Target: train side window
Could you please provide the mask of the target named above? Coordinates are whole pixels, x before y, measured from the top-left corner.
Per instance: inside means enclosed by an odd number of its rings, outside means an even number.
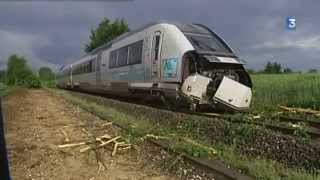
[[[154,59],[156,62],[159,58],[159,51],[160,39],[160,35],[156,35],[155,37],[155,41],[154,54]]]
[[[128,51],[128,46],[124,47],[119,49],[118,64],[120,66],[122,66],[127,65]]]
[[[91,62],[91,71],[94,72],[96,68],[96,62],[95,64],[96,60],[97,59],[93,59]]]
[[[116,67],[117,63],[117,51],[115,50],[110,53],[109,68],[113,68]]]
[[[91,60],[89,60],[86,64],[86,69],[87,73],[90,73],[91,71]]]
[[[142,62],[142,55],[143,41],[139,41],[135,43],[131,45],[130,45],[129,62],[129,64],[138,64]]]

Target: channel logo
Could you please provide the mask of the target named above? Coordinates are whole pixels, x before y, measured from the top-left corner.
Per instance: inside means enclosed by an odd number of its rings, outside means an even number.
[[[295,30],[296,28],[296,21],[295,17],[290,16],[288,17],[287,17],[286,21],[286,25],[288,30]]]

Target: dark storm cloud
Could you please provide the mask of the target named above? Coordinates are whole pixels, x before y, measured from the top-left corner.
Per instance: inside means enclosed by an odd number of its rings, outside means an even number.
[[[320,40],[318,32],[320,25],[317,19],[320,13],[316,10],[320,4],[315,0],[306,1],[290,0],[281,1],[277,0],[266,1],[236,0],[224,1],[202,0],[157,0],[134,0],[136,1],[110,2],[36,2],[0,2],[0,39],[0,57],[0,61],[4,61],[9,54],[14,52],[21,53],[32,60],[31,64],[36,67],[45,64],[51,64],[51,66],[57,66],[65,63],[69,63],[83,54],[83,48],[88,39],[91,28],[96,26],[104,16],[112,19],[123,18],[127,20],[131,29],[153,21],[162,20],[203,23],[213,29],[225,39],[238,54],[248,61],[248,67],[261,68],[268,61],[277,61],[289,67],[297,69],[306,69],[320,66],[318,55],[320,51]],[[284,19],[288,16],[295,16],[297,20],[297,30],[293,32],[286,31]]]

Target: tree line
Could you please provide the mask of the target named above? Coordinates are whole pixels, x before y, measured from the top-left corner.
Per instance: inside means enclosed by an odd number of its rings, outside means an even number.
[[[31,67],[27,64],[27,60],[22,56],[16,55],[18,54],[13,54],[8,58],[6,70],[0,70],[0,82],[7,85],[12,86],[23,86],[33,88],[38,88],[44,86],[55,86],[55,75],[53,71],[48,67],[42,67],[37,71],[32,71]],[[88,53],[100,46],[107,43],[111,41],[117,37],[129,31],[128,25],[124,19],[117,19],[113,21],[109,20],[108,18],[104,18],[97,27],[91,30],[90,41],[85,45],[84,52]]]
[[[10,86],[24,86],[30,88],[39,88],[46,84],[55,80],[55,75],[53,71],[48,67],[42,67],[36,72],[33,71],[27,63],[27,60],[22,56],[16,55],[18,54],[13,54],[8,58],[7,65],[7,69],[5,70],[0,71],[0,82]]]
[[[257,71],[256,71],[252,69],[248,69],[248,72],[252,74],[279,74],[284,73],[282,74],[297,73],[301,73],[301,71],[296,71],[296,72],[291,69],[287,67],[283,67],[280,63],[274,62],[267,62],[263,70]],[[306,72],[311,73],[316,73],[319,71],[316,69],[310,69]]]

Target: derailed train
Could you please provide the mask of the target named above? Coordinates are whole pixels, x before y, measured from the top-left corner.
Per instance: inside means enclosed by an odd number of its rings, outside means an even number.
[[[98,48],[87,54],[74,63],[62,67],[59,72],[57,78],[58,87],[74,89],[81,89],[87,91],[95,91],[111,94],[131,96],[135,95],[150,96],[158,96],[168,101],[188,105],[191,109],[195,110],[200,106],[208,106],[216,108],[222,108],[230,110],[241,111],[248,109],[250,105],[252,94],[251,88],[252,84],[251,80],[243,65],[243,61],[238,58],[230,47],[226,44],[222,38],[205,26],[198,24],[187,24],[162,22],[147,25],[137,30],[129,32]]]

